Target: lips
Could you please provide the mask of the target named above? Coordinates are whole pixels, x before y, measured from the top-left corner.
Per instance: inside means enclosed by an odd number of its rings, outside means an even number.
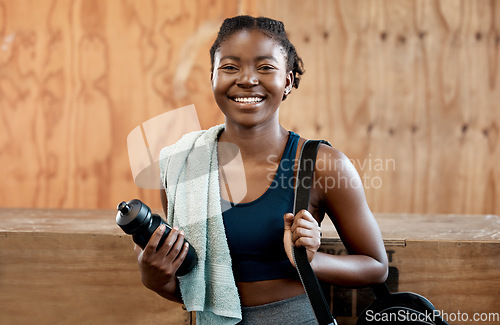
[[[241,94],[243,95],[231,96],[228,97],[233,101],[237,103],[246,104],[254,104],[262,102],[265,98],[264,96],[260,95],[253,95],[255,94],[249,95],[245,95]]]

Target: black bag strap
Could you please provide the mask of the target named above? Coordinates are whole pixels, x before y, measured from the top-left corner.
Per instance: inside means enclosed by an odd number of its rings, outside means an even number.
[[[372,291],[376,299],[382,299],[389,296],[390,295],[390,291],[385,281],[384,283],[376,284],[371,285],[370,288]]]
[[[319,282],[308,260],[305,247],[293,247],[292,251],[294,260],[298,273],[319,325],[324,325],[337,324],[330,311],[329,305],[326,300],[321,289]],[[308,210],[309,196],[311,188],[316,157],[320,143],[330,144],[322,140],[307,140],[303,145],[301,150],[295,187],[294,216],[300,211],[304,209]]]

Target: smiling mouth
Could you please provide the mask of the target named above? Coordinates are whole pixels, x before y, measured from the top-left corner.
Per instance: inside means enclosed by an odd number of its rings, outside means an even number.
[[[263,101],[264,99],[265,98],[257,97],[231,97],[230,99],[235,102],[239,103],[250,104],[259,103]]]

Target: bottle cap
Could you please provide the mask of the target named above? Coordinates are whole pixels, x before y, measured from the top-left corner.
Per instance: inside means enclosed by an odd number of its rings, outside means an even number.
[[[149,207],[136,198],[127,202],[122,202],[118,204],[117,209],[116,222],[127,234],[131,234],[135,233],[140,226],[146,221],[150,219],[151,215],[151,211]]]

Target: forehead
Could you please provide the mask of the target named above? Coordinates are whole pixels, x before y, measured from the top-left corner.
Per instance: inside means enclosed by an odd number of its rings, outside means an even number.
[[[244,59],[250,59],[259,57],[272,56],[279,62],[286,62],[286,53],[282,46],[275,40],[259,30],[240,30],[227,37],[221,44],[215,55],[216,60],[229,56]]]

